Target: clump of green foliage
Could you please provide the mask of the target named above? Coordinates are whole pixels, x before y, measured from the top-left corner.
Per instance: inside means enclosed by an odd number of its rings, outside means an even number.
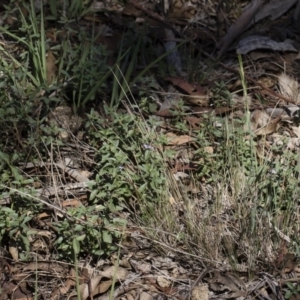
[[[165,185],[164,167],[165,163],[162,155],[157,147],[157,143],[158,137],[151,125],[141,118],[133,114],[127,113],[120,114],[111,109],[106,112],[107,119],[100,118],[93,110],[88,116],[89,120],[86,125],[91,146],[95,147],[97,164],[96,171],[97,172],[95,182],[98,187],[99,192],[92,194],[91,200],[97,202],[97,199],[105,198],[110,199],[107,204],[113,206],[133,196],[141,203],[156,203],[162,200],[164,194],[163,189]]]

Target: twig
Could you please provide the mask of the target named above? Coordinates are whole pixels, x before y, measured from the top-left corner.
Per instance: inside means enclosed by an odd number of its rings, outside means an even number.
[[[197,278],[192,285],[190,291],[189,295],[184,298],[187,299],[187,297],[191,298],[191,294],[196,285],[199,283],[206,274],[208,271],[208,270],[204,264],[203,263],[204,269]]]

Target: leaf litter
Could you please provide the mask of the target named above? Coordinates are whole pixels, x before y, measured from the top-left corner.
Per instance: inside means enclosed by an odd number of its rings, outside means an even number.
[[[176,1],[160,15],[154,4],[134,1],[124,7],[120,4],[106,1],[92,1],[91,9],[98,13],[119,13],[111,21],[120,26],[121,19],[134,18],[144,23],[155,23],[154,33],[158,35],[163,30],[165,52],[178,45],[177,38],[186,39],[202,56],[218,58],[222,61],[207,81],[202,83],[186,78],[179,50],[167,56],[168,64],[173,64],[176,76],[165,76],[161,88],[167,91],[165,97],[170,96],[170,89],[175,96],[176,100],[162,99],[162,105],[156,113],[163,120],[181,115],[191,127],[191,133],[182,135],[176,133],[168,119],[164,129],[169,144],[165,147],[178,153],[168,163],[173,167],[174,179],[183,183],[187,179],[192,186],[192,175],[185,171],[194,169],[192,164],[204,164],[209,161],[193,161],[196,143],[194,130],[200,130],[205,116],[219,116],[228,120],[242,119],[250,109],[250,132],[258,139],[261,157],[271,156],[285,164],[284,158],[270,152],[272,145],[281,145],[285,151],[299,151],[300,143],[298,118],[299,114],[299,89],[297,75],[298,48],[285,37],[288,31],[295,41],[299,37],[289,22],[285,27],[279,22],[285,13],[290,12],[290,19],[297,18],[299,11],[296,1],[273,1],[266,3],[258,0],[251,3],[240,3],[243,10],[234,22],[227,18],[225,9],[221,11],[230,26],[225,35],[220,39],[216,36],[214,15],[218,14],[213,3],[200,4],[194,1],[182,6],[181,1]],[[279,249],[275,248],[270,239],[260,251],[265,254],[265,263],[254,265],[254,269],[247,263],[239,263],[224,256],[215,244],[220,241],[228,253],[234,253],[239,246],[244,252],[252,250],[250,244],[238,245],[237,221],[231,215],[235,205],[220,185],[218,191],[212,191],[204,178],[200,186],[203,197],[198,202],[186,204],[170,195],[170,204],[179,219],[197,208],[199,212],[199,220],[203,220],[211,204],[212,193],[222,193],[220,209],[215,217],[211,217],[206,229],[210,233],[196,232],[205,236],[211,252],[207,257],[191,255],[184,247],[176,249],[158,239],[149,240],[145,234],[130,223],[120,245],[121,249],[120,261],[111,257],[99,262],[96,267],[87,261],[80,264],[79,291],[81,299],[109,299],[110,289],[114,284],[113,299],[251,299],[257,298],[266,299],[274,296],[283,300],[282,284],[299,280],[298,258],[288,251],[291,239],[266,217],[259,221],[266,231],[273,231],[281,241]],[[45,299],[74,299],[78,297],[75,287],[77,275],[73,267],[57,262],[46,262],[51,249],[53,224],[47,211],[39,217],[38,224],[46,226],[47,230],[37,230],[31,235],[30,246],[38,256],[36,262],[28,263],[19,262],[20,256],[19,249],[11,242],[8,248],[9,254],[3,249],[1,260],[1,272],[4,278],[0,299],[33,299],[30,280],[38,273],[39,279],[53,283],[51,293],[45,284]],[[63,208],[67,206],[78,206],[87,200],[88,166],[95,163],[91,158],[89,163],[76,165],[75,156],[55,162],[24,164],[19,167],[25,172],[41,175],[53,173],[50,169],[54,167],[58,175],[68,179],[46,190],[37,187],[37,198],[58,215],[69,217]],[[264,55],[258,54],[256,61],[246,57],[249,91],[251,99],[241,95],[242,85],[238,76],[239,65],[232,57],[232,49],[238,53],[254,55],[258,49],[265,49]],[[225,82],[234,82],[229,90],[230,100],[218,102],[218,95],[212,95],[219,77]],[[283,39],[277,40],[268,36],[248,35],[253,26],[264,27],[264,20],[270,36],[277,25],[283,33]],[[116,45],[122,36],[117,32],[110,38],[101,35],[98,42],[105,45],[112,53],[109,64],[115,64],[113,52],[117,50]],[[47,78],[49,84],[56,75],[56,57],[49,50],[47,58]],[[258,81],[267,72],[278,80],[276,86],[268,87]],[[84,158],[93,150],[82,143],[80,149],[76,149],[78,157]],[[72,124],[68,121],[69,129],[61,125],[68,133],[66,140],[73,139],[79,129],[71,130]],[[191,27],[195,25],[190,32],[197,31],[197,43],[193,38],[185,36],[185,26]],[[216,40],[219,50],[217,55],[211,55],[211,46]],[[216,147],[206,146],[204,152],[214,154],[218,147],[216,142]],[[165,254],[160,256],[154,247],[165,246]],[[5,206],[11,202],[8,194],[0,204]],[[242,175],[237,169],[236,178],[242,185]],[[179,104],[179,97],[184,101],[184,111]],[[5,20],[11,26],[14,18]],[[213,123],[216,128],[224,125]],[[287,69],[282,72],[283,63]],[[57,124],[64,122],[64,116]],[[203,46],[199,46],[199,40],[203,42]],[[186,184],[186,189],[194,189]],[[240,257],[248,255],[241,252]],[[39,239],[45,243],[36,243]],[[250,200],[245,205],[252,205]],[[67,148],[66,153],[73,151]],[[175,239],[170,235],[169,240]],[[70,194],[73,198],[67,199]]]

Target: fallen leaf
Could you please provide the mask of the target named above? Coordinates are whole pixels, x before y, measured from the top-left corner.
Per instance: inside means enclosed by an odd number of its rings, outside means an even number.
[[[56,76],[57,72],[56,59],[52,52],[52,51],[49,50],[47,54],[46,61],[46,70],[47,82],[49,85],[53,82],[57,75]]]
[[[191,137],[187,135],[184,135],[180,136],[172,137],[168,138],[168,144],[171,145],[182,145],[193,141],[195,140]],[[168,137],[168,134],[167,135]]]
[[[170,286],[171,284],[171,282],[164,277],[166,276],[158,276],[157,279],[157,284],[162,288],[166,288]]]
[[[13,259],[13,260],[18,261],[19,259],[18,255],[18,251],[17,247],[13,246],[10,245],[9,248],[9,252],[11,255]]]
[[[190,124],[193,129],[198,129],[201,122],[201,119],[196,117],[185,117],[184,119]]]
[[[149,293],[143,292],[139,295],[139,299],[144,300],[152,300],[153,298]]]
[[[263,2],[262,0],[255,0],[253,4],[250,8],[243,12],[236,22],[236,23],[231,25],[227,33],[220,41],[217,46],[220,50],[219,49],[218,57],[220,57],[226,52],[229,47],[238,36],[240,36],[250,23],[255,16],[259,10]]]
[[[170,196],[169,199],[170,204],[173,205],[177,202],[176,201],[174,197],[172,196]]]
[[[98,286],[93,292],[93,296],[95,296],[95,295],[104,293],[112,286],[113,280],[109,280],[101,282]]]
[[[205,147],[203,148],[204,152],[208,153],[209,154],[213,154],[214,152],[214,148],[210,146]]]
[[[284,73],[282,73],[278,78],[278,83],[281,93],[285,96],[291,99],[291,100],[295,100],[295,104],[296,103],[298,102],[299,86],[298,81],[293,78],[290,76]]]
[[[180,181],[178,180],[183,179],[189,177],[189,175],[183,172],[177,172],[174,174],[173,175],[176,181]]]
[[[277,130],[277,126],[281,119],[280,115],[279,117],[276,118],[272,120],[265,126],[258,129],[254,132],[257,135],[267,135],[272,133],[276,131]]]
[[[291,128],[294,134],[299,138],[300,138],[300,126],[295,127],[297,126],[292,126]]]
[[[144,274],[150,273],[150,272],[152,268],[151,264],[146,263],[142,263],[137,266],[137,270],[143,273]]]
[[[63,286],[58,289],[57,292],[63,295],[67,293],[70,289],[72,287],[75,285],[76,272],[74,268],[71,268],[70,273],[69,271],[69,276],[65,282],[64,282]],[[54,297],[54,292],[53,295]]]
[[[239,41],[236,48],[236,52],[240,54],[246,54],[252,51],[259,50],[267,50],[285,52],[287,51],[292,52],[298,52],[298,51],[295,47],[292,40],[288,39],[282,42],[278,42],[267,36],[264,36],[254,35],[252,36],[248,36],[244,38]]]
[[[213,277],[207,280],[210,284],[210,288],[214,290],[215,291],[223,291],[228,290],[232,292],[230,296],[230,298],[236,299],[238,297],[245,295],[245,289],[246,291],[245,283],[236,275],[232,273],[228,272],[222,274],[218,271],[214,271],[213,273]]]
[[[300,139],[298,138],[289,138],[289,139],[286,145],[286,148],[292,151],[297,150],[295,149],[299,149],[300,145]]]
[[[256,110],[252,112],[251,117],[251,127],[255,134],[258,135],[267,135],[272,133],[276,131],[277,129],[277,125],[280,121],[281,120],[281,116],[279,116],[274,119],[272,119],[268,113],[266,111],[262,110]]]
[[[80,202],[78,199],[69,199],[65,201],[62,204],[63,207],[78,207],[82,206],[81,200]]]
[[[205,284],[198,286],[194,287],[191,294],[191,300],[207,300],[209,299],[208,292],[208,288],[207,284]]]
[[[104,271],[100,272],[100,273],[103,277],[110,278],[116,278],[118,280],[125,280],[128,274],[128,271],[126,269],[119,267],[117,269],[113,266],[110,267]]]
[[[166,77],[165,80],[170,82],[181,90],[187,94],[188,95],[182,95],[182,98],[187,101],[193,104],[195,104],[201,106],[208,106],[209,104],[209,98],[206,91],[203,87],[196,83],[190,83],[183,79],[184,78],[176,77]]]
[[[80,293],[81,299],[85,300],[89,297],[90,297],[93,292],[98,285],[101,280],[104,277],[101,275],[97,276],[96,276],[90,279],[89,283],[85,283],[80,285]],[[71,295],[73,296],[77,295],[77,292],[74,291]],[[70,296],[69,297],[70,299]]]
[[[46,218],[49,217],[49,214],[45,212],[44,212],[40,214],[39,214],[37,218],[40,219]]]

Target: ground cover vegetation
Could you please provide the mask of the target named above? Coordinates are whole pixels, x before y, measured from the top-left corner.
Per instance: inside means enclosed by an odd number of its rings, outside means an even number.
[[[0,221],[1,271],[2,277],[0,299],[237,299],[299,299],[299,182],[300,162],[299,155],[300,135],[299,126],[298,49],[289,39],[297,40],[299,33],[295,28],[298,12],[295,0],[283,6],[277,1],[212,1],[168,2],[55,0],[43,1],[7,1],[0,4],[0,133]],[[267,34],[256,35],[263,28]],[[274,30],[283,35],[274,37]]]

